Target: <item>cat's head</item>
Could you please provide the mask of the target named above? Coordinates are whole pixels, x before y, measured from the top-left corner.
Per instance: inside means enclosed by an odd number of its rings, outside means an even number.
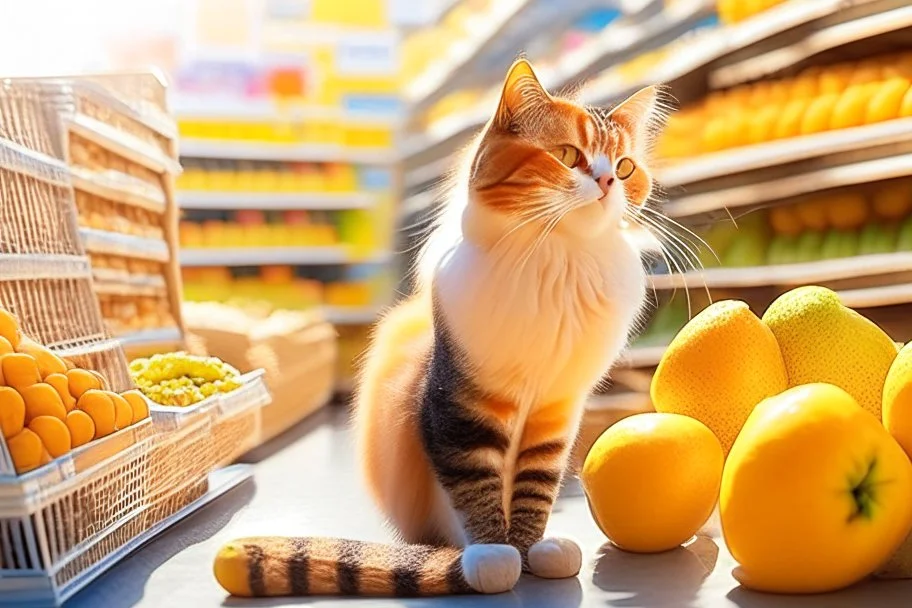
[[[645,204],[652,192],[649,156],[654,139],[665,118],[658,87],[647,87],[611,109],[589,108],[568,99],[552,96],[543,87],[527,61],[518,59],[511,67],[505,81],[497,109],[480,136],[467,175],[469,204],[463,217],[464,237],[492,244],[518,232],[520,223],[532,232],[545,230],[572,238],[599,238],[619,229],[627,206]]]

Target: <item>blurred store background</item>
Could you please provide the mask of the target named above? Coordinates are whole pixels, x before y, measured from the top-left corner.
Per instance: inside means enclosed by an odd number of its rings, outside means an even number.
[[[93,261],[98,286],[119,271],[136,287],[128,292],[98,288],[109,330],[137,354],[183,347],[211,352],[241,367],[266,367],[277,403],[300,401],[302,383],[313,395],[305,410],[324,404],[332,393],[349,391],[354,363],[380,310],[411,289],[406,270],[435,206],[433,187],[493,109],[505,69],[520,51],[530,58],[547,88],[577,88],[588,105],[613,104],[648,83],[666,83],[680,106],[657,149],[667,217],[655,230],[664,252],[644,242],[644,257],[653,275],[653,313],[602,396],[594,400],[591,412],[648,409],[649,378],[667,341],[709,298],[738,297],[762,310],[778,293],[805,282],[828,285],[902,341],[912,334],[908,305],[912,298],[912,7],[902,0],[33,0],[0,6],[0,75],[29,76],[158,70],[178,136],[176,154],[182,167],[163,203],[180,217],[177,236],[134,229],[144,221],[137,211],[132,223],[97,196],[80,207]],[[177,294],[151,296],[137,286],[173,263],[180,281],[161,282]],[[104,245],[104,233],[134,230],[132,246],[115,251]]]

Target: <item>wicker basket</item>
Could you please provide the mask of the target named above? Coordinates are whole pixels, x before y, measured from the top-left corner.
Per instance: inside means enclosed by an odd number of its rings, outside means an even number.
[[[248,451],[259,444],[262,415],[262,408],[271,402],[271,397],[263,380],[263,369],[244,375],[245,382],[243,386],[229,393],[219,395],[216,403],[211,409],[214,415],[214,421],[212,431],[212,451],[210,461],[211,468],[215,469],[231,463]]]

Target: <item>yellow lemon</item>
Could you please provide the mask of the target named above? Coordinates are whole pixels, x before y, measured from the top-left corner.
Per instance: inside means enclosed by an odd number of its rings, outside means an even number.
[[[719,502],[723,536],[731,554],[740,565],[733,574],[742,585],[756,590],[780,593],[810,593],[832,591],[852,584],[871,574],[893,554],[912,528],[912,465],[906,455],[876,419],[843,390],[830,384],[809,384],[792,388],[757,405],[732,448],[724,468]]]
[[[594,443],[585,460],[580,477],[594,519],[606,536],[619,548],[634,552],[652,553],[669,550],[690,539],[709,518],[717,500],[724,458],[719,441],[705,425],[689,417],[673,414],[645,413],[627,417],[607,429]]]
[[[882,420],[885,427],[912,459],[912,342],[901,349],[892,363],[888,371],[883,390],[882,411]]]
[[[656,411],[686,415],[698,419],[713,431],[727,453],[752,409],[758,402],[787,389],[787,376],[779,347],[772,333],[743,301],[723,300],[712,304],[695,316],[674,338],[665,352],[653,377],[650,392]]]
[[[842,305],[837,294],[827,288],[816,286],[805,286],[786,292],[770,305],[762,319],[778,341],[788,375],[788,385],[792,387],[804,384],[821,382],[833,384],[845,390],[864,408],[877,418],[881,418],[882,394],[887,373],[897,354],[896,346],[892,339],[874,323],[857,312]]]

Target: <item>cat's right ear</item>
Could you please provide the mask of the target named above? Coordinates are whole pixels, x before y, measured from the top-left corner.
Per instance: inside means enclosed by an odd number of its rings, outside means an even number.
[[[537,78],[529,62],[524,59],[518,59],[511,67],[508,72],[494,119],[494,125],[500,128],[509,129],[521,115],[549,101],[550,97]]]

